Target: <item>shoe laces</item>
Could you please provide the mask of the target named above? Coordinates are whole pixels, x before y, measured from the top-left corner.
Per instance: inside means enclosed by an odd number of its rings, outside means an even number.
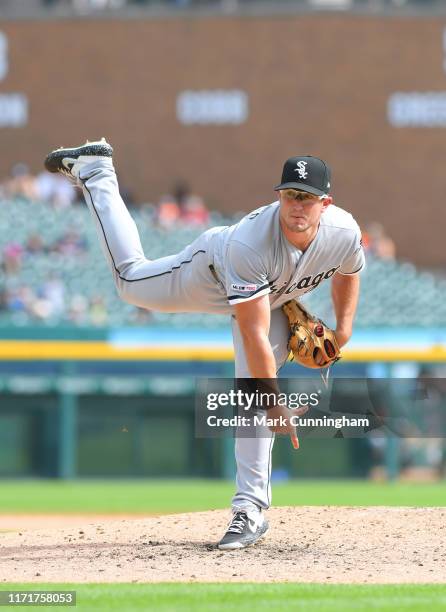
[[[231,533],[242,533],[246,523],[248,519],[247,512],[239,511],[234,514],[230,524],[227,531]]]

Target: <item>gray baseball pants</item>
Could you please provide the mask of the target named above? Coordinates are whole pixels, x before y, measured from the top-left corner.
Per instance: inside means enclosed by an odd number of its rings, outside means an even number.
[[[212,258],[209,246],[213,230],[208,230],[178,254],[149,261],[144,255],[136,225],[129,213],[120,195],[116,176],[111,160],[101,159],[93,161],[82,168],[79,182],[95,223],[99,240],[112,273],[118,294],[126,302],[151,310],[169,312],[186,312],[231,313],[231,307],[227,304],[224,289],[216,281],[209,268]],[[235,437],[235,455],[237,467],[236,493],[232,501],[233,507],[253,511],[259,508],[269,508],[271,501],[271,458],[274,436],[269,430],[263,430],[256,438]],[[278,370],[288,357],[287,343],[289,330],[287,320],[281,309],[272,310],[269,336]],[[235,377],[240,378],[250,377],[242,340],[236,320],[232,317],[232,328],[235,357]]]

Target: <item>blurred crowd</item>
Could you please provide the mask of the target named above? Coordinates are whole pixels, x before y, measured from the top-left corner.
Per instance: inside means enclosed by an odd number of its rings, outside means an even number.
[[[52,174],[44,171],[37,175],[32,174],[27,164],[21,162],[14,165],[10,172],[10,176],[3,180],[0,184],[0,198],[7,199],[22,197],[32,201],[44,201],[49,203],[58,208],[63,208],[72,205],[78,198],[78,194],[72,185],[63,175],[57,174]]]
[[[173,186],[172,193],[163,195],[160,199],[156,208],[155,221],[161,228],[168,229],[172,229],[179,224],[197,227],[208,227],[210,220],[209,212],[201,196],[192,193],[188,184],[183,181],[179,181]]]
[[[265,8],[270,11],[276,8],[275,0],[0,0],[0,16],[5,18],[18,17],[23,18],[47,16],[48,13],[64,17],[75,17],[86,18],[103,14],[107,15],[120,13],[130,15],[145,10],[157,12],[176,12],[180,10],[211,10],[224,15],[233,14],[248,7],[250,11],[264,12]],[[319,11],[323,9],[349,11],[359,11],[375,14],[398,11],[403,12],[416,10],[429,14],[442,4],[440,0],[287,0],[282,0],[281,13],[286,5],[292,10]]]
[[[26,0],[30,2],[40,3],[42,7],[70,6],[77,12],[83,14],[104,10],[115,10],[135,6],[143,7],[152,5],[154,0]],[[265,2],[269,0],[158,0],[156,4],[171,7],[216,6],[228,11],[235,11],[238,7],[258,2]],[[353,0],[356,6],[376,11],[387,7],[398,8],[403,8],[407,5],[430,6],[434,5],[437,0]],[[348,8],[353,4],[351,0],[294,0],[294,4],[304,6],[314,5],[319,7],[323,5],[334,6],[341,8]],[[4,2],[9,2],[18,0],[0,0]],[[273,5],[273,0],[268,1]]]
[[[37,175],[33,175],[25,163],[20,162],[14,165],[9,176],[0,183],[0,198],[5,200],[17,198],[24,198],[31,201],[50,203],[54,208],[65,208],[83,200],[81,193],[73,185],[69,180],[62,175],[44,171]],[[178,180],[173,186],[171,192],[161,196],[157,205],[150,205],[154,210],[153,222],[162,228],[173,229],[178,224],[196,227],[207,227],[210,217],[209,212],[202,197],[193,193],[186,181]],[[131,192],[125,186],[121,186],[121,195],[128,207],[134,207],[135,203]],[[31,243],[30,247],[36,250],[46,250],[39,246],[39,237],[30,236]],[[63,244],[59,248],[70,249],[72,244]]]
[[[77,293],[67,296],[65,283],[59,276],[50,274],[45,281],[36,288],[26,284],[0,289],[0,312],[8,312],[14,324],[20,326],[28,324],[30,320],[36,322],[45,322],[57,325],[63,322],[77,326],[105,326],[110,324],[110,314],[105,299],[98,292],[88,296],[81,293]],[[149,311],[136,307],[128,319],[128,324],[144,325],[151,321],[151,315]]]
[[[59,236],[49,241],[38,231],[30,231],[24,240],[17,240],[13,235],[9,240],[2,236],[0,255],[0,312],[12,315],[15,322],[43,321],[66,322],[78,325],[106,325],[110,322],[106,303],[102,296],[93,292],[90,296],[82,294],[67,295],[64,279],[53,273],[40,283],[23,282],[23,272],[30,267],[35,257],[75,259],[80,267],[88,265],[89,243],[76,226],[67,223]],[[25,163],[17,163],[11,170],[10,175],[0,183],[0,199],[6,207],[11,200],[25,200],[39,206],[42,202],[58,210],[83,204],[81,193],[63,175],[44,172],[34,176]],[[146,206],[150,213],[150,223],[162,232],[181,227],[199,231],[209,226],[210,214],[202,198],[192,192],[185,181],[176,181],[170,193],[162,195],[157,204]],[[150,320],[150,313],[146,310],[134,308],[131,323],[144,324]],[[129,208],[135,205],[130,192],[123,187],[122,195]]]
[[[149,5],[151,0],[41,0],[43,6],[47,7],[66,6],[70,6],[77,12],[83,14],[105,10],[114,10],[123,8],[127,6],[145,6]],[[194,0],[164,0],[163,3],[169,6],[185,7],[194,4]],[[215,4],[221,4],[222,0],[216,0]],[[237,4],[237,0],[230,0],[236,4]],[[224,4],[227,0],[223,0]]]
[[[6,243],[3,249],[2,268],[6,276],[11,276],[20,274],[23,265],[26,264],[26,259],[39,254],[44,254],[50,256],[53,254],[58,254],[78,257],[76,256],[85,255],[88,249],[88,244],[85,238],[81,236],[75,227],[67,229],[55,242],[49,243],[45,243],[41,235],[37,233],[30,233],[24,245],[13,240]]]
[[[0,312],[8,312],[14,315],[16,322],[20,324],[20,315],[25,315],[25,319],[44,320],[59,320],[64,319],[78,324],[82,317],[94,324],[100,324],[104,322],[104,315],[101,315],[101,301],[98,295],[89,300],[83,296],[77,296],[68,303],[65,294],[65,285],[62,279],[57,275],[52,273],[41,283],[32,285],[22,282],[21,273],[27,266],[32,258],[43,255],[49,258],[63,256],[85,260],[89,248],[86,239],[73,227],[68,229],[53,242],[45,242],[42,236],[37,232],[31,233],[23,244],[15,240],[8,241],[3,245],[1,264],[4,282],[0,285]]]
[[[396,258],[396,246],[393,240],[386,232],[383,226],[380,223],[374,222],[367,225],[362,234],[363,245],[366,252],[367,253],[376,257],[377,258],[387,260],[392,260]]]

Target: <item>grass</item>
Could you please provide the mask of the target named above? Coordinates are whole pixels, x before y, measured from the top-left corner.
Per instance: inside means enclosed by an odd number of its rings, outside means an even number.
[[[208,480],[84,480],[66,481],[44,480],[24,480],[16,481],[2,480],[0,484],[0,513],[161,513],[197,511],[228,507],[234,491],[234,485],[231,481]],[[446,483],[380,483],[350,480],[308,481],[296,480],[273,485],[273,502],[274,506],[289,505],[340,505],[363,506],[381,505],[394,506],[446,506]]]
[[[159,584],[57,584],[2,584],[2,590],[77,590],[77,610],[97,612],[112,610],[147,610],[184,612],[188,611],[207,612],[227,611],[236,609],[238,612],[292,610],[317,612],[362,611],[379,610],[385,612],[404,611],[417,612],[444,610],[446,606],[446,585],[330,585],[289,583],[285,584],[193,584]],[[39,606],[39,610],[55,609],[45,606]],[[14,609],[30,609],[22,606],[14,606]]]

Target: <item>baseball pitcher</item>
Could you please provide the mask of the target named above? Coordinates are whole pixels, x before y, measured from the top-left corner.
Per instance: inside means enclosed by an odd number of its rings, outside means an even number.
[[[285,162],[280,184],[275,187],[280,199],[248,214],[236,225],[210,228],[179,253],[155,260],[148,260],[144,255],[136,226],[120,196],[117,179],[112,160],[113,148],[103,139],[79,147],[54,150],[45,159],[46,170],[64,173],[81,187],[96,226],[98,237],[111,270],[118,294],[126,302],[146,309],[169,312],[227,313],[231,319],[235,357],[235,377],[240,378],[275,379],[291,348],[297,360],[310,367],[325,367],[338,358],[339,350],[350,339],[359,293],[359,273],[365,264],[359,227],[350,213],[334,205],[330,190],[330,169],[323,160],[310,156],[295,156]],[[220,549],[236,549],[255,544],[269,527],[263,513],[271,504],[271,455],[275,433],[287,433],[296,449],[298,444],[295,428],[288,419],[293,415],[303,413],[281,406],[269,408],[268,416],[282,417],[279,424],[260,437],[235,437],[235,455],[237,467],[236,492],[232,501],[232,518],[223,537],[218,545]],[[337,324],[332,332],[301,308],[296,299],[327,281],[331,280],[331,294]]]

